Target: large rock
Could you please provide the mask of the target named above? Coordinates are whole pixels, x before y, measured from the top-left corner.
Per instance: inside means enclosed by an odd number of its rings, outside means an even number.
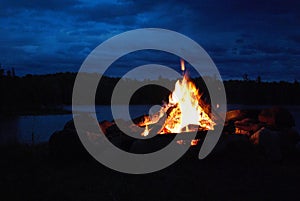
[[[51,136],[49,140],[49,143],[50,153],[53,159],[58,160],[67,161],[71,161],[83,158],[83,157],[87,156],[87,152],[83,146],[75,129],[65,129],[63,130],[54,132]]]
[[[227,112],[226,114],[226,118],[225,120],[226,122],[231,121],[238,121],[242,120],[246,118],[257,119],[258,115],[260,111],[261,110],[249,109],[244,109],[240,110],[232,110]]]
[[[266,128],[262,128],[256,132],[250,137],[250,141],[255,145],[258,145],[263,148],[264,153],[267,158],[268,159],[272,161],[277,161],[282,159],[282,153],[280,139],[280,132],[271,130]]]
[[[262,110],[258,117],[260,122],[265,124],[275,129],[283,129],[290,128],[295,126],[295,121],[292,115],[287,109],[279,107],[272,107],[274,108],[270,108]]]
[[[262,148],[267,158],[274,161],[280,160],[285,157],[296,152],[297,150],[297,144],[299,144],[299,138],[300,138],[297,131],[293,128],[281,130],[274,130],[264,127],[263,127],[252,135],[251,134],[250,141],[255,145],[257,145]]]
[[[53,158],[57,160],[68,161],[75,161],[83,159],[87,159],[91,158],[89,154],[83,145],[79,137],[74,125],[74,120],[70,120],[64,126],[63,130],[54,132],[49,139],[49,143],[50,153]],[[89,130],[83,132],[84,136],[82,136],[86,141],[86,142],[90,143],[90,146],[100,146],[103,141],[104,136],[100,132]],[[107,128],[112,125],[107,122],[103,122],[103,124],[100,124],[100,128],[106,133]],[[96,120],[95,119],[91,119],[91,122]]]
[[[227,112],[226,122],[224,130],[226,133],[245,134],[249,137],[251,143],[261,148],[258,150],[263,150],[267,158],[274,161],[279,160],[295,152],[299,143],[300,138],[298,132],[294,128],[295,124],[295,120],[291,114],[287,109],[278,107],[264,109],[260,111],[256,110],[252,111],[250,110],[235,110]]]

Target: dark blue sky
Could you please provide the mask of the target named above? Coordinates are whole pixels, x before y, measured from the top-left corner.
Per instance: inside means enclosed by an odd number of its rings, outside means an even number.
[[[31,0],[0,0],[0,22],[1,26],[0,33],[0,62],[4,68],[8,69],[14,66],[17,75],[50,73],[70,71],[74,72],[78,70],[85,57],[98,45],[105,40],[117,34],[133,29],[151,27],[170,29],[185,34],[200,44],[212,57],[220,71],[221,75],[224,79],[241,79],[243,73],[248,73],[252,79],[259,75],[265,80],[300,80],[300,0],[269,0],[265,1],[257,0],[206,0],[196,1],[188,0],[184,1],[176,0],[153,1],[139,0],[107,0],[99,1],[77,0],[51,0],[47,1]],[[117,68],[111,70],[110,74],[115,76],[122,72],[126,72],[134,62],[120,62]],[[163,60],[166,65],[175,65],[174,61],[166,59],[158,54],[154,60]],[[148,63],[149,56],[143,58],[143,53],[132,58]]]

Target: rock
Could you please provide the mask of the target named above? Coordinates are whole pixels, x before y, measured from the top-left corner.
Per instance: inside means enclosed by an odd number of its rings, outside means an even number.
[[[236,135],[237,134],[244,134],[248,135],[252,134],[261,128],[261,126],[257,121],[257,120],[249,118],[246,118],[240,121],[235,121],[234,126],[235,124],[236,129]],[[239,132],[237,132],[237,131],[241,131]]]
[[[87,152],[83,146],[75,130],[69,129],[65,129],[61,131],[57,131],[50,136],[49,143],[50,153],[53,159],[57,160],[68,161],[74,161],[80,158],[87,156]]]
[[[156,135],[156,136],[149,139],[142,139],[134,140],[131,146],[129,151],[133,153],[141,154],[145,154],[155,152],[165,147],[172,141],[175,136],[176,135],[170,134],[163,134],[161,135]],[[180,148],[180,146],[184,146],[178,144],[178,148]],[[177,142],[172,142],[175,143]]]
[[[75,121],[71,120],[67,122],[64,126],[63,130],[75,130],[75,127],[74,122]]]
[[[241,110],[233,110],[229,111],[226,113],[226,117],[225,121],[227,122],[232,121],[239,121],[246,118],[257,119],[258,117],[258,113],[259,115],[260,110],[256,110],[245,109]]]
[[[253,134],[250,138],[250,140],[254,145],[258,145],[264,149],[267,158],[274,161],[279,160],[287,156],[296,152],[297,150],[297,144],[299,144],[300,140],[300,138],[296,130],[293,128],[282,130],[272,130],[268,128],[263,127],[258,131]]]
[[[113,125],[106,129],[107,134],[106,135],[110,142],[119,148],[128,152],[132,144],[135,139],[127,135],[120,130],[116,124],[113,124]],[[124,122],[119,121],[126,129],[126,126],[129,130],[126,132],[129,132],[130,131],[130,125],[126,124],[125,120]]]
[[[275,129],[283,129],[290,128],[295,126],[295,121],[293,117],[289,111],[287,109],[279,107],[272,107],[274,108],[270,108],[262,110],[258,117],[259,121]]]
[[[281,148],[284,155],[288,155],[291,153],[295,152],[296,150],[297,143],[299,143],[300,141],[300,137],[296,129],[294,128],[289,128],[285,129],[282,129],[280,133],[280,136]]]
[[[250,138],[250,140],[253,144],[258,145],[263,148],[266,158],[272,161],[278,161],[282,159],[282,153],[280,141],[280,132],[271,130],[266,128],[261,128],[261,129],[254,133]]]
[[[101,129],[104,134],[107,134],[107,129],[113,125],[115,124],[111,122],[105,120],[105,121],[100,122],[100,127]]]
[[[237,124],[240,126],[247,126],[246,123],[247,125],[249,121],[247,120],[251,120],[251,122],[257,122],[259,112],[261,111],[257,110],[250,110],[244,109],[242,110],[232,110],[227,112],[224,126],[223,133],[228,134],[236,134],[237,132],[236,133]],[[249,133],[250,130],[247,130],[243,133],[245,134]],[[242,128],[237,128],[240,130],[242,130]]]
[[[51,136],[49,140],[49,145],[50,153],[53,159],[58,160],[71,162],[69,161],[77,161],[83,159],[87,159],[91,158],[89,154],[83,145],[79,137],[74,125],[74,120],[70,120],[64,126],[63,130],[54,132]],[[84,137],[86,137],[87,141],[91,143],[91,146],[96,146],[101,145],[103,135],[100,134],[99,131],[97,132],[90,130],[84,132]],[[91,118],[91,122],[96,120],[93,117],[87,117]]]

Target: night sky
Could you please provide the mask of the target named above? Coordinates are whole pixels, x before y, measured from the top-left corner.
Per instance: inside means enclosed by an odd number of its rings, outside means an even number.
[[[77,0],[51,0],[47,1],[33,0],[0,0],[0,22],[1,26],[0,33],[0,62],[5,69],[15,68],[16,74],[20,76],[27,74],[42,74],[71,71],[76,72],[88,54],[103,41],[115,35],[132,29],[153,27],[173,30],[184,34],[199,43],[210,55],[218,67],[222,77],[226,79],[241,79],[244,73],[249,74],[250,79],[255,79],[259,74],[266,81],[279,80],[294,81],[295,79],[300,80],[300,0],[269,0],[265,1],[257,0],[206,0],[196,1],[188,0],[184,1],[176,0],[152,1],[140,0],[105,0],[99,1]],[[120,75],[138,64],[146,64],[155,61],[159,61],[166,65],[174,66],[179,65],[178,59],[167,59],[163,54],[152,52],[143,52],[120,60],[116,66],[109,71],[109,75],[114,76]]]

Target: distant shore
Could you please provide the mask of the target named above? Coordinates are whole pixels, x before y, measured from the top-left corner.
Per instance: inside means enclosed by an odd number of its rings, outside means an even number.
[[[72,111],[67,110],[62,108],[43,108],[45,109],[28,110],[10,111],[4,111],[0,116],[8,116],[6,115],[13,116],[27,116],[44,115],[57,115],[68,114],[72,114]]]
[[[0,92],[1,96],[0,103],[0,113],[7,115],[13,114],[18,115],[31,115],[54,114],[67,114],[71,111],[64,110],[61,105],[72,105],[72,94],[76,73],[56,73],[58,74],[38,75],[27,75],[23,77],[0,77]],[[300,105],[300,85],[298,81],[290,82],[281,81],[279,82],[265,82],[261,80],[227,80],[223,82],[225,87],[228,104],[266,105]],[[139,89],[131,96],[130,104],[135,105],[147,105],[160,104],[168,99],[170,91],[162,87],[154,85],[149,85]],[[95,103],[98,105],[109,105],[111,102],[111,96],[115,86],[119,82],[128,88],[135,86],[140,85],[142,81],[109,77],[103,76],[98,86],[97,92],[95,96]],[[202,78],[193,78],[192,80],[200,91],[202,99],[209,103],[209,95]],[[160,78],[160,82],[164,83],[171,88],[174,87],[176,80],[169,80],[164,78]],[[218,84],[222,82],[212,77],[207,77],[206,80]],[[86,74],[87,78],[95,76],[94,74]],[[122,99],[116,104],[126,104]]]

